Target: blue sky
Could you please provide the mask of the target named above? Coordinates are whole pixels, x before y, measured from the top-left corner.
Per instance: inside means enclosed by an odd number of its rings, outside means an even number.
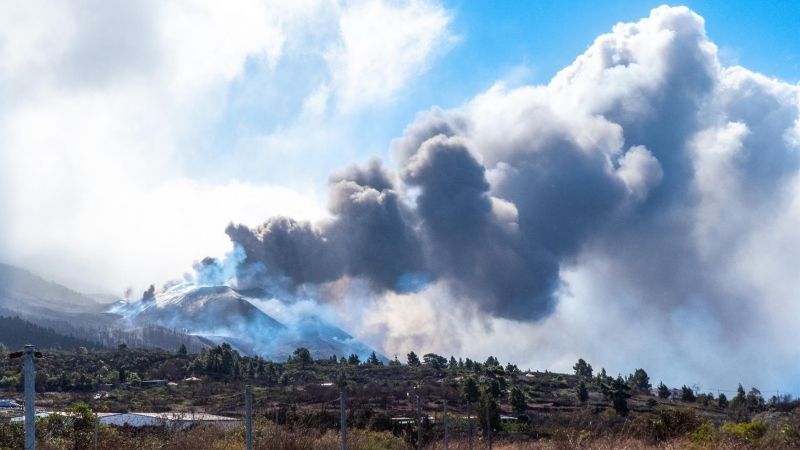
[[[338,123],[347,139],[331,142],[331,148],[316,156],[281,155],[273,165],[240,166],[221,171],[217,159],[227,158],[241,135],[255,132],[269,133],[289,123],[299,114],[306,96],[324,77],[325,65],[316,53],[287,54],[275,68],[267,67],[256,59],[249,60],[243,75],[230,85],[227,111],[202,145],[204,157],[189,163],[188,171],[198,177],[235,177],[239,179],[297,185],[322,185],[330,169],[375,154],[387,156],[390,140],[398,137],[417,112],[436,106],[445,109],[460,107],[501,80],[511,87],[527,84],[547,84],[552,77],[587,49],[598,36],[610,32],[615,23],[637,21],[662,3],[625,1],[600,2],[556,1],[523,1],[489,2],[444,1],[452,19],[449,28],[456,40],[431,63],[429,70],[411,80],[392,101],[367,108]],[[747,2],[694,1],[684,3],[705,18],[708,36],[719,48],[719,57],[722,65],[738,65],[793,84],[800,81],[800,32],[800,10],[786,0],[769,3]]]

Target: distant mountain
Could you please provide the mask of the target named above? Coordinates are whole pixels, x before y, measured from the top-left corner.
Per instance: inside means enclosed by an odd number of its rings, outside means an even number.
[[[106,347],[100,343],[82,339],[69,335],[60,334],[51,328],[46,328],[24,320],[18,317],[0,317],[0,342],[13,351],[20,349],[25,345],[32,344],[38,349],[50,349],[54,348],[69,349],[73,349],[79,347],[84,347],[88,349],[100,349]]]
[[[109,311],[122,317],[127,326],[136,327],[156,325],[181,331],[215,343],[227,342],[241,353],[251,355],[256,354],[275,361],[285,361],[297,347],[307,347],[315,359],[327,358],[332,355],[343,356],[354,354],[365,360],[373,351],[342,330],[319,317],[311,315],[298,318],[290,324],[281,323],[255,306],[244,296],[227,286],[198,286],[191,283],[185,283],[172,287],[150,299],[127,303],[121,302],[111,307]]]
[[[340,357],[356,354],[363,360],[374,351],[339,328],[317,316],[311,315],[297,317],[290,323],[282,323],[253,305],[246,296],[226,286],[199,286],[188,283],[173,286],[151,299],[128,302],[119,300],[112,302],[109,296],[85,295],[16,267],[0,264],[0,317],[18,317],[64,336],[71,336],[106,347],[113,347],[123,341],[132,347],[155,347],[174,350],[184,343],[191,352],[227,341],[241,353],[247,355],[259,355],[275,361],[284,361],[299,347],[307,347],[315,359],[327,358],[334,354]],[[34,336],[25,331],[20,339],[30,341]],[[378,354],[385,361],[389,360]]]
[[[159,348],[175,350],[182,344],[186,345],[188,350],[194,352],[214,344],[209,341],[176,332],[170,329],[153,325],[134,329],[125,329],[119,322],[119,317],[106,312],[111,299],[107,296],[100,296],[100,301],[92,297],[76,292],[61,285],[44,279],[25,270],[0,263],[0,317],[18,317],[63,336],[70,336],[89,342],[97,343],[101,347],[114,347],[123,341],[132,347]],[[23,341],[32,342],[38,338],[36,328],[20,328],[17,338]]]
[[[41,318],[70,321],[73,325],[102,326],[112,326],[115,318],[105,315],[105,306],[94,299],[69,289],[59,284],[44,279],[25,270],[0,263],[0,308],[12,311],[28,319]]]

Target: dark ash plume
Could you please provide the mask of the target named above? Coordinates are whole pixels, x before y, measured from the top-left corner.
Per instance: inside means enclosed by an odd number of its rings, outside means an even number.
[[[246,254],[242,272],[253,273],[253,267],[260,264],[264,269],[256,277],[246,276],[254,287],[278,286],[289,293],[304,284],[318,284],[337,280],[344,276],[365,278],[376,290],[394,289],[405,274],[423,271],[424,267],[420,243],[411,225],[411,213],[401,200],[389,173],[378,159],[372,159],[363,166],[352,166],[331,176],[329,209],[333,216],[331,220],[313,224],[280,217],[272,219],[255,229],[231,224],[226,230],[232,241],[242,247]]]

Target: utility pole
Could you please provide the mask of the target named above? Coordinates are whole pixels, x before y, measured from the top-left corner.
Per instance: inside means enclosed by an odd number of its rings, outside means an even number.
[[[418,450],[422,450],[423,446],[422,422],[420,397],[416,394],[417,402],[417,409],[418,431]]]
[[[347,450],[347,436],[346,413],[346,404],[345,393],[343,389],[340,393],[340,403],[341,425],[341,436],[342,450]]]
[[[472,437],[471,416],[471,402],[467,402],[467,411],[468,417],[467,415],[468,425],[468,434],[469,450],[473,449],[472,441]]]
[[[444,440],[445,450],[448,450],[448,427],[447,406],[447,400],[444,400]]]
[[[245,392],[246,423],[246,450],[252,450],[253,443],[252,440],[252,386],[247,384]]]
[[[99,417],[96,412],[95,414],[95,418],[94,437],[94,449],[97,450],[98,448],[98,439],[99,421]]]

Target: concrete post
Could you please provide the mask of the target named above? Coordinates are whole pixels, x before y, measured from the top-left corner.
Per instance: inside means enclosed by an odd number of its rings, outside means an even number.
[[[24,350],[24,394],[25,402],[24,406],[25,424],[25,450],[35,450],[35,369],[34,365],[35,349],[33,345],[25,345]]]
[[[253,446],[252,437],[252,386],[248,385],[247,384],[245,394],[246,421],[246,450],[252,450]]]
[[[346,406],[346,402],[344,390],[340,391],[340,403],[341,425],[341,438],[342,450],[347,450],[347,441]]]

